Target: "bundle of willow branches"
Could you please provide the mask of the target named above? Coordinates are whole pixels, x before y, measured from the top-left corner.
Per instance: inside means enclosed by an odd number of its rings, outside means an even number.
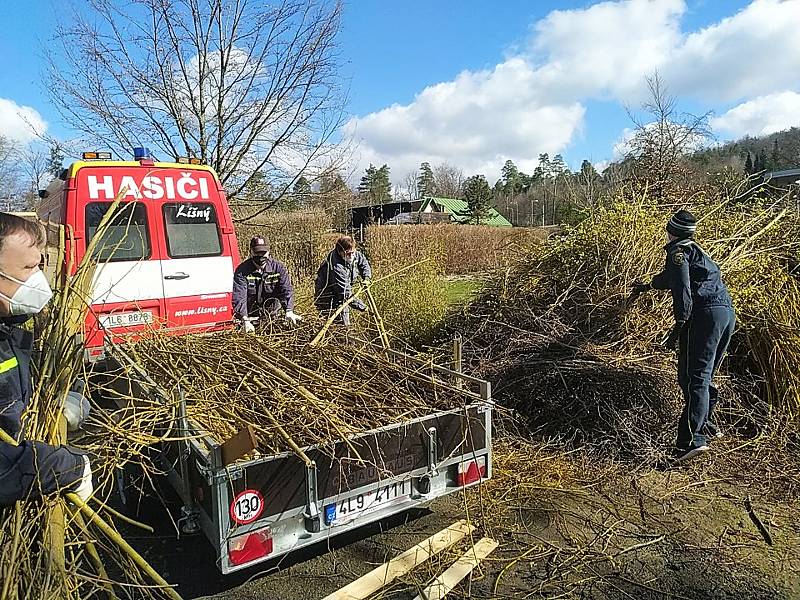
[[[310,323],[301,328],[248,337],[234,332],[203,336],[153,336],[130,347],[132,357],[162,389],[175,398],[181,392],[187,400],[189,417],[222,442],[246,425],[254,426],[262,445],[258,451],[270,453],[316,444],[324,446],[357,433],[423,416],[437,410],[447,410],[463,406],[465,398],[455,389],[435,378],[430,367],[409,368],[390,359],[388,355],[372,346],[332,339],[320,347],[308,344],[320,325]],[[166,417],[157,417],[159,421],[166,422]]]
[[[42,599],[131,598],[179,598],[178,594],[125,542],[108,519],[119,515],[105,506],[101,492],[91,498],[96,511],[73,493],[42,498],[30,498],[0,510],[0,600]],[[88,246],[85,258],[76,266],[73,255],[67,257],[67,268],[53,284],[54,296],[44,328],[37,342],[38,353],[34,358],[34,392],[23,425],[26,439],[45,441],[54,445],[67,443],[62,408],[65,398],[83,372],[83,347],[75,340],[84,321],[96,265],[93,257],[98,246],[103,243],[112,219],[125,218],[115,201]],[[110,478],[111,472],[102,468],[104,461],[91,456],[95,474],[101,482]],[[64,264],[64,229],[59,227],[57,236],[59,249],[58,263]],[[5,435],[4,441],[14,443]]]

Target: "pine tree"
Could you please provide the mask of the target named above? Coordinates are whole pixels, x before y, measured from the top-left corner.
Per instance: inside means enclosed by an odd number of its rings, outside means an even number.
[[[476,224],[480,224],[488,220],[491,215],[492,203],[492,193],[488,183],[483,175],[475,175],[466,180],[464,186],[464,194],[467,205],[467,215],[470,217],[470,221]]]
[[[430,163],[426,162],[421,163],[418,179],[418,193],[421,198],[436,196],[434,175]]]
[[[371,163],[361,180],[358,189],[359,196],[370,205],[376,205],[385,203],[391,201],[391,183],[389,177],[389,167],[385,164],[381,167],[377,169]]]
[[[763,147],[759,152],[756,158],[755,169],[756,172],[761,172],[767,170],[767,158],[766,151]]]
[[[599,175],[589,160],[585,159],[582,162],[580,172],[585,181],[591,181],[599,177]]]
[[[302,176],[297,179],[293,188],[293,198],[294,202],[298,207],[302,206],[306,206],[310,204],[311,193],[312,191],[310,182],[303,176]]]
[[[365,198],[371,193],[373,183],[375,179],[377,170],[371,162],[369,166],[365,171],[365,173],[362,177],[357,190],[358,195]]]
[[[50,144],[49,155],[46,167],[46,172],[54,177],[58,177],[63,169],[63,163],[65,156],[63,147],[59,142],[54,142]]]
[[[272,187],[266,175],[263,171],[255,171],[245,185],[243,196],[246,201],[252,203],[268,204],[272,202],[274,197]]]
[[[569,170],[561,154],[556,154],[553,158],[551,165],[551,171],[553,176],[557,176],[570,171]]]
[[[520,173],[513,161],[507,160],[502,169],[503,191],[509,196],[515,196],[521,191],[522,183],[520,180]]]
[[[552,170],[552,166],[549,157],[549,153],[541,153],[539,156],[539,163],[535,169],[532,177],[534,181],[549,177]]]
[[[773,171],[779,169],[781,165],[780,152],[779,142],[775,138],[767,166],[768,170]]]
[[[377,203],[383,203],[390,202],[392,198],[392,188],[389,173],[390,169],[385,163],[376,173],[375,187],[373,193]]]
[[[754,171],[754,167],[750,152],[747,152],[746,158],[744,166],[744,171],[746,175],[751,175]]]

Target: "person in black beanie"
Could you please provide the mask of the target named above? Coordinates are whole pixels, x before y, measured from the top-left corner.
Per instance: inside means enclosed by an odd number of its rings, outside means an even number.
[[[729,293],[721,278],[720,268],[693,238],[697,227],[696,218],[689,211],[681,210],[672,216],[666,226],[669,241],[665,248],[667,256],[664,269],[648,284],[636,283],[633,287],[634,293],[641,293],[651,289],[670,290],[672,294],[675,324],[663,343],[668,350],[678,349],[678,382],[684,397],[684,406],[679,421],[674,462],[680,463],[707,451],[709,438],[718,438],[723,435],[713,419],[718,393],[712,379],[724,356],[735,328],[735,314]]]

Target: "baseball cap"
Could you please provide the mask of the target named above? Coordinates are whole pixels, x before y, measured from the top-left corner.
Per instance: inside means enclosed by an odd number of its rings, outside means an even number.
[[[250,247],[251,251],[255,253],[260,252],[269,252],[270,248],[268,241],[264,237],[258,236],[254,236],[250,242]]]

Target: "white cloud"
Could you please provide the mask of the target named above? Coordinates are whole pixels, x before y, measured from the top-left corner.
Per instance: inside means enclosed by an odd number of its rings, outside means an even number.
[[[463,168],[468,174],[484,173],[491,182],[498,177],[503,163],[511,157],[522,170],[532,170],[538,163],[538,152],[558,153],[565,148],[581,125],[585,110],[578,102],[548,102],[539,97],[534,70],[523,58],[513,58],[488,71],[462,73],[454,81],[435,85],[424,89],[409,106],[394,105],[361,118],[352,119],[344,126],[345,135],[358,140],[363,163],[389,164],[396,183],[423,161],[434,163],[448,162]]]
[[[36,110],[27,106],[21,106],[9,99],[0,98],[0,135],[20,142],[25,142],[29,141],[46,130],[47,124]]]
[[[733,137],[741,137],[745,135],[760,136],[784,130],[794,126],[800,126],[800,93],[788,91],[761,96],[738,105],[720,116],[711,120],[711,125],[715,131],[721,131],[729,133]]]
[[[762,95],[782,90],[800,83],[800,0],[755,0],[740,12],[700,31],[688,34],[661,70],[676,93],[691,94],[712,100],[734,101],[758,94]]]
[[[628,100],[641,92],[644,75],[661,66],[668,55],[680,42],[680,18],[686,10],[683,0],[629,0],[622,2],[602,2],[586,9],[554,11],[534,25],[529,59],[540,65],[537,74],[548,95],[570,98],[593,96],[608,96]]]
[[[425,88],[409,105],[395,105],[348,122],[344,134],[361,143],[361,170],[368,162],[390,165],[395,183],[422,161],[447,162],[462,167],[468,174],[484,173],[490,181],[498,176],[501,164],[510,157],[522,170],[533,170],[540,152],[564,152],[584,127],[585,105],[591,99],[615,100],[637,105],[648,96],[645,78],[657,69],[669,93],[704,103],[745,103],[715,121],[715,126],[735,132],[760,130],[787,122],[793,99],[780,95],[782,103],[752,100],[762,112],[760,129],[754,124],[759,118],[747,104],[752,98],[800,88],[800,0],[756,0],[740,11],[699,31],[683,31],[681,21],[688,9],[684,0],[623,0],[601,2],[584,9],[554,11],[531,26],[531,39],[524,52],[486,71],[461,73],[456,79]]]

